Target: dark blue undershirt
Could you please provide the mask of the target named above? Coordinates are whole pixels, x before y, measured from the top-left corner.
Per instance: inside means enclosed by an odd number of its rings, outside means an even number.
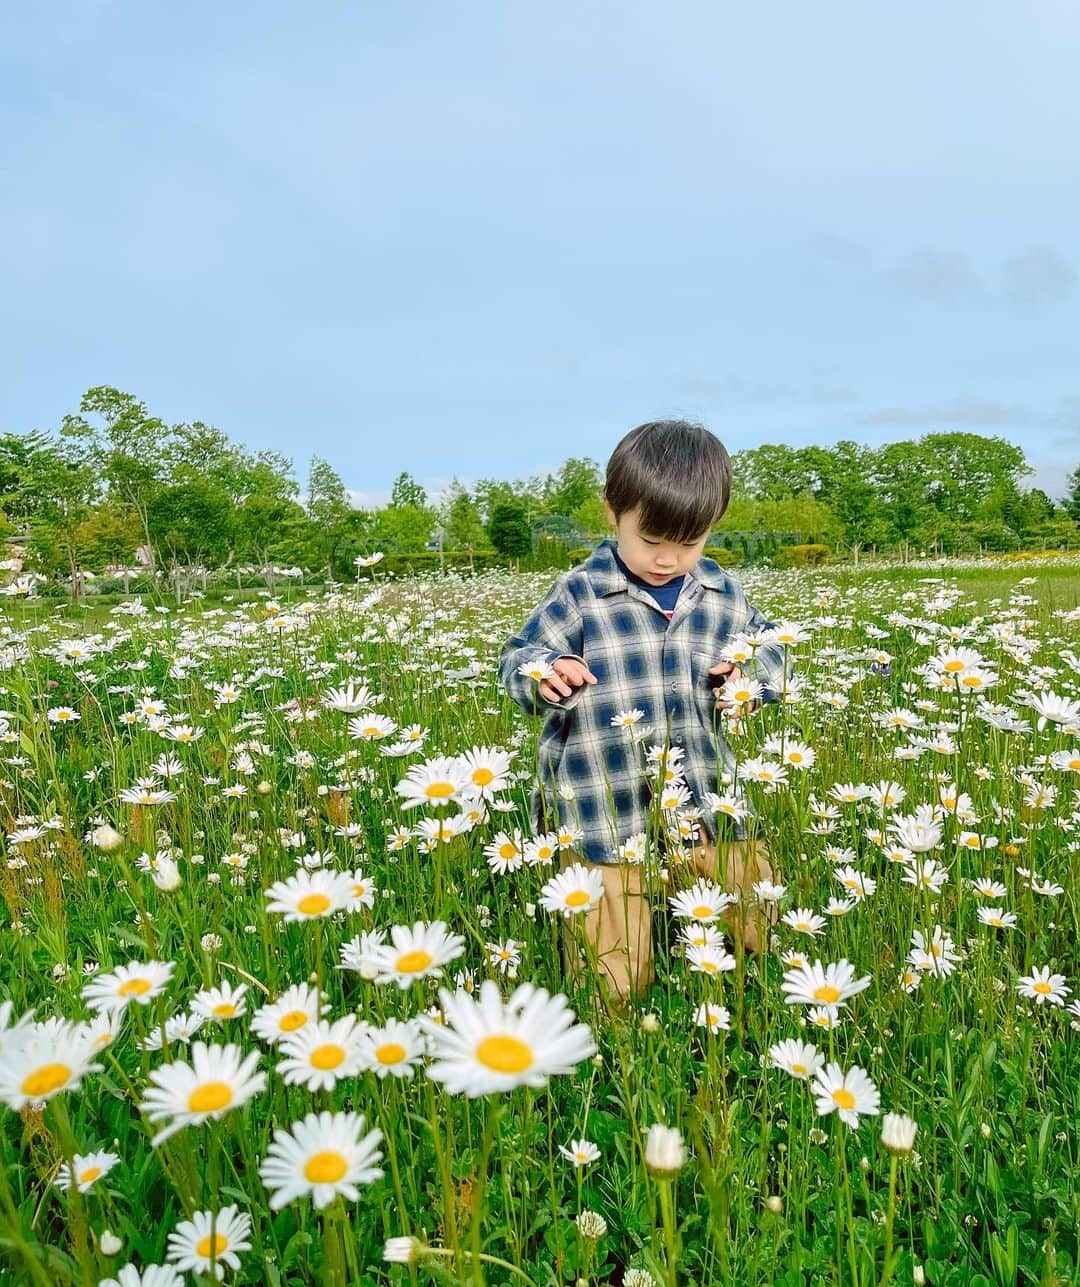
[[[617,564],[631,582],[645,589],[658,605],[670,621],[684,580],[684,576],[677,577],[663,585],[653,584],[638,576],[630,570],[619,555],[616,547],[612,546],[613,552]]]

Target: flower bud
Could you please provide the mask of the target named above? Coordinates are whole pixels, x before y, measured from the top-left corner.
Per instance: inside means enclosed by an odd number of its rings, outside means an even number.
[[[887,1113],[883,1116],[881,1135],[881,1141],[885,1148],[894,1153],[907,1153],[912,1150],[918,1125],[909,1117],[902,1114]]]
[[[400,1236],[386,1240],[383,1255],[384,1260],[391,1263],[409,1264],[419,1259],[424,1249],[424,1245],[414,1236]]]
[[[777,1215],[781,1213],[783,1209],[783,1202],[779,1195],[774,1194],[768,1196],[765,1203],[766,1208],[772,1213]]]
[[[271,783],[267,780],[263,779],[255,787],[256,793],[261,796],[265,796],[271,793],[272,789]]]
[[[101,1233],[99,1240],[99,1246],[102,1253],[107,1256],[112,1256],[117,1254],[122,1248],[122,1240],[107,1229]]]
[[[682,1138],[678,1128],[670,1128],[657,1123],[650,1126],[647,1138],[645,1156],[646,1165],[653,1173],[663,1176],[673,1175],[684,1165],[685,1153]]]

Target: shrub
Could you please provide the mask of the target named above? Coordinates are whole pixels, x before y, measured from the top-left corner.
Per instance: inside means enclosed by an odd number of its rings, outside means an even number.
[[[828,546],[821,544],[802,544],[800,545],[782,545],[775,551],[774,560],[776,568],[807,567],[816,567],[825,563],[831,552]]]

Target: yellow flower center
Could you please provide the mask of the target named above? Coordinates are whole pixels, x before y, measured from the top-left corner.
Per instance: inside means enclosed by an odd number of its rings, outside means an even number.
[[[77,1179],[79,1184],[90,1184],[102,1174],[102,1168],[97,1166],[90,1166],[80,1173]]]
[[[297,1009],[282,1015],[279,1021],[279,1027],[281,1031],[287,1032],[291,1032],[303,1026],[307,1021],[309,1016],[306,1011]]]
[[[578,889],[572,891],[566,896],[565,903],[567,907],[574,908],[581,907],[587,904],[590,900],[590,896],[588,892],[584,890]]]
[[[346,1057],[346,1052],[339,1044],[329,1043],[315,1048],[311,1053],[310,1060],[312,1066],[320,1070],[332,1070],[342,1064]]]
[[[841,1109],[848,1110],[854,1108],[856,1102],[855,1097],[852,1092],[843,1087],[832,1091],[832,1097],[834,1101]]]
[[[499,856],[506,860],[510,860],[516,855],[517,851],[516,847],[513,843],[507,842],[500,846],[499,851]]]
[[[224,1235],[219,1233],[212,1236],[207,1235],[196,1244],[196,1254],[204,1259],[219,1258],[229,1245],[228,1240]]]
[[[1048,995],[1052,993],[1052,987],[1048,982],[1039,980],[1033,984],[1033,991],[1043,995]]]
[[[224,1082],[208,1082],[197,1087],[190,1095],[188,1101],[188,1110],[193,1113],[209,1113],[220,1110],[230,1104],[234,1096],[233,1088]]]
[[[710,905],[704,904],[698,904],[692,910],[692,915],[698,919],[705,919],[713,914],[713,909]]]
[[[32,1099],[40,1099],[59,1089],[65,1085],[71,1076],[71,1069],[66,1065],[59,1063],[52,1063],[37,1068],[24,1079],[21,1086],[22,1093]]]
[[[793,1063],[791,1066],[791,1073],[799,1075],[806,1075],[808,1071],[805,1065],[798,1063]]]
[[[427,969],[433,962],[433,957],[427,952],[421,949],[417,949],[406,953],[399,957],[397,963],[397,970],[401,973],[410,974],[419,973]]]
[[[715,962],[710,960],[701,961],[701,967],[704,972],[712,973],[717,971],[717,966]]]
[[[472,781],[477,786],[484,787],[489,785],[494,779],[495,775],[491,769],[486,767],[482,767],[475,770],[472,774]]]
[[[533,1064],[533,1055],[529,1046],[517,1037],[508,1035],[493,1035],[482,1040],[476,1048],[476,1057],[481,1064],[495,1072],[504,1073],[521,1073]]]
[[[118,995],[122,997],[141,996],[150,991],[152,984],[150,981],[144,978],[134,978],[128,980],[121,985],[118,990]]]
[[[823,985],[816,989],[813,995],[814,999],[825,1004],[833,1004],[840,999],[841,993],[839,989],[829,985]]]
[[[346,1173],[349,1164],[341,1153],[331,1150],[326,1150],[312,1155],[304,1165],[304,1177],[310,1184],[332,1184],[338,1182]]]
[[[236,1016],[236,1006],[230,1003],[221,1003],[213,1008],[213,1013],[216,1018],[230,1018]]]
[[[376,1050],[376,1057],[381,1065],[388,1066],[402,1061],[406,1055],[405,1047],[400,1044],[391,1042],[380,1046]]]
[[[952,659],[944,663],[943,669],[947,672],[952,673],[956,673],[964,669],[965,663],[957,659]]]
[[[316,916],[325,912],[331,905],[331,900],[329,896],[323,893],[314,892],[303,896],[297,903],[297,910],[307,916]]]
[[[430,798],[446,798],[454,794],[455,788],[453,783],[443,781],[430,784],[426,789],[426,795]]]

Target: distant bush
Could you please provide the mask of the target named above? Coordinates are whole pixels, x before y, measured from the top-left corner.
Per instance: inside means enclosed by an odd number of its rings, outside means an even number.
[[[778,548],[773,556],[774,565],[778,568],[805,567],[816,567],[825,563],[831,552],[828,546],[821,544],[803,544],[799,545],[783,545]]]
[[[712,560],[721,566],[726,568],[740,566],[743,561],[740,552],[721,546],[706,546],[703,551],[704,556]]]

